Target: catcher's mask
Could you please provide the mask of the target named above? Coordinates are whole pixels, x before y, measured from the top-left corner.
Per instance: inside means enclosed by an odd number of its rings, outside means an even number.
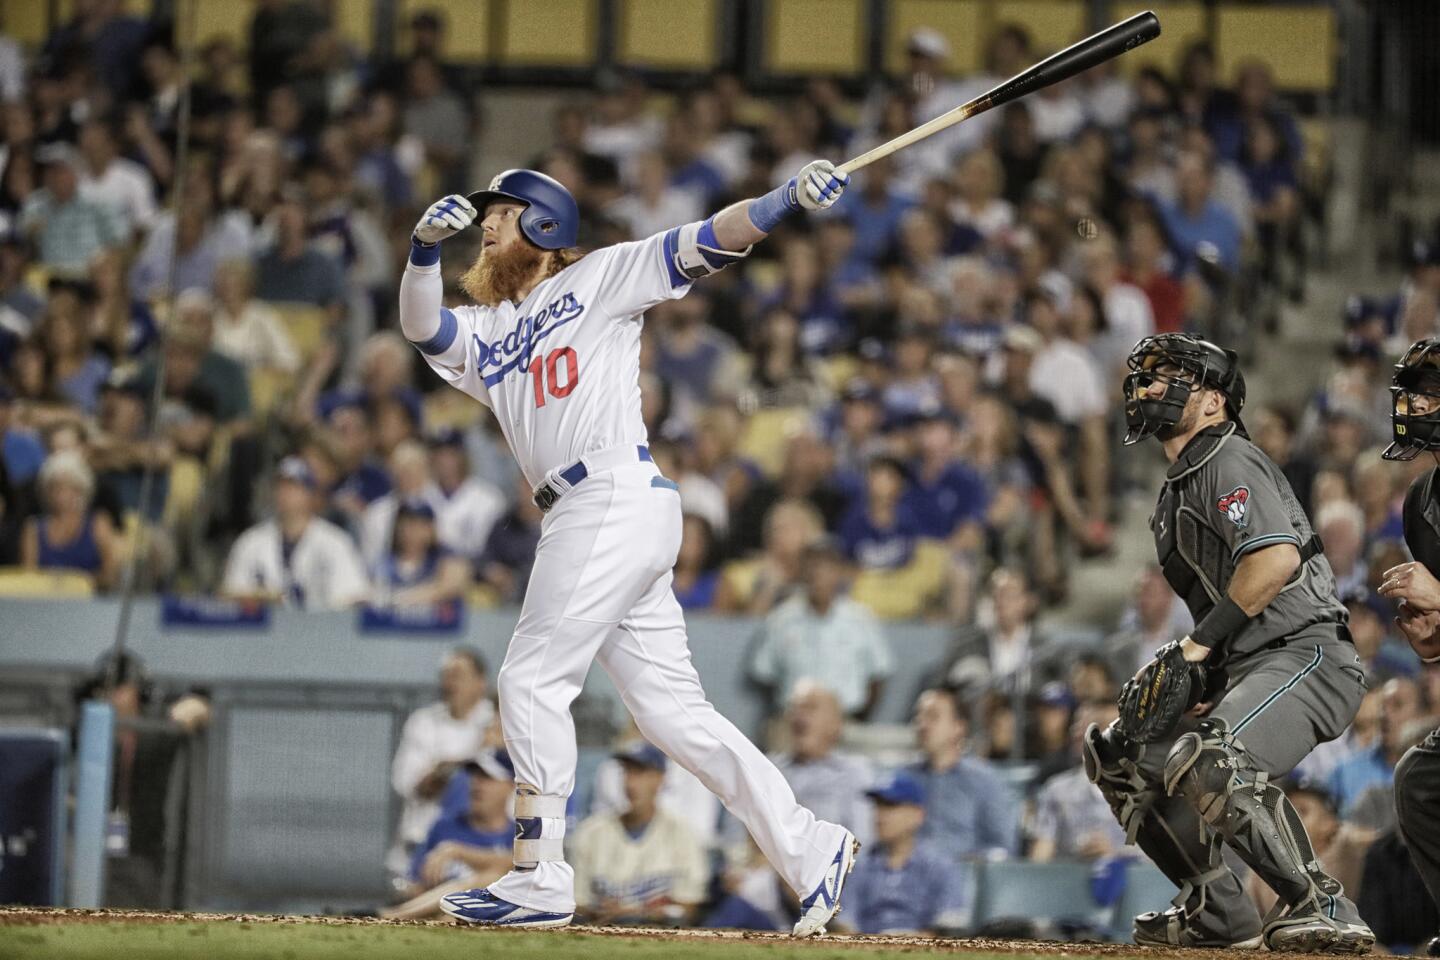
[[[1440,338],[1426,338],[1414,343],[1395,366],[1390,389],[1392,398],[1392,441],[1381,454],[1385,460],[1411,461],[1423,451],[1440,449]]]
[[[1131,372],[1126,376],[1123,387],[1127,432],[1123,442],[1128,446],[1179,423],[1191,394],[1202,386],[1219,390],[1225,397],[1226,412],[1242,436],[1248,436],[1239,415],[1245,401],[1245,382],[1239,368],[1237,354],[1208,341],[1185,334],[1162,334],[1141,339],[1127,360]],[[1157,396],[1150,391],[1156,382],[1164,384],[1164,392]]]

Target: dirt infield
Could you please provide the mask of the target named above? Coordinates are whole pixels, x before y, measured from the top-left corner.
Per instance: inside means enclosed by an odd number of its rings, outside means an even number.
[[[194,955],[195,937],[207,937],[205,957],[283,957],[301,960],[332,955],[332,948],[346,956],[446,956],[454,950],[471,957],[544,955],[547,959],[573,956],[599,960],[611,955],[709,958],[794,956],[812,960],[833,956],[854,958],[857,954],[932,953],[971,957],[1143,957],[1147,960],[1214,960],[1214,951],[1150,949],[1118,944],[973,939],[951,940],[899,937],[829,936],[813,941],[795,941],[781,934],[712,930],[640,930],[633,928],[573,926],[562,931],[539,932],[487,930],[440,921],[390,921],[373,919],[301,916],[193,914],[130,911],[0,908],[0,958]],[[477,950],[477,938],[501,937]],[[103,952],[91,953],[85,948],[94,940]],[[357,949],[357,944],[382,948],[378,952]]]

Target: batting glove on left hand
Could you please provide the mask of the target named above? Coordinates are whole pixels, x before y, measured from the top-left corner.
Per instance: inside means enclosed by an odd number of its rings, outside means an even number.
[[[807,164],[797,175],[797,199],[804,209],[813,211],[829,208],[837,201],[850,181],[849,175],[837,170],[834,164],[827,160],[819,159]]]
[[[473,224],[477,214],[475,208],[463,195],[449,195],[433,203],[420,220],[414,231],[415,238],[426,245],[435,244],[454,235]]]

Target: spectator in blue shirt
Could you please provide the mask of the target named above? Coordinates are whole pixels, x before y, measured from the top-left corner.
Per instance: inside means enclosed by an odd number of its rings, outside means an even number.
[[[1182,153],[1177,163],[1177,198],[1173,201],[1161,201],[1160,210],[1165,226],[1174,244],[1177,261],[1182,273],[1192,266],[1198,252],[1211,248],[1220,265],[1232,273],[1239,268],[1242,234],[1240,226],[1232,214],[1213,197],[1213,171],[1211,165],[1196,152]]]
[[[499,877],[510,865],[515,826],[506,809],[514,788],[514,773],[507,754],[503,749],[490,749],[461,766],[468,780],[468,803],[464,809],[451,811],[437,820],[413,856],[411,878],[429,888],[474,872]]]
[[[685,513],[683,521],[682,541],[673,572],[672,588],[677,600],[683,609],[708,609],[713,605],[719,580],[719,571],[715,561],[717,551],[713,529],[707,520],[695,513]]]
[[[1015,855],[1017,850],[1020,803],[989,763],[965,754],[969,720],[953,688],[938,687],[924,691],[917,700],[914,725],[924,760],[908,768],[925,790],[926,819],[920,833],[927,846],[956,864],[976,858]]]
[[[907,470],[898,460],[883,456],[872,459],[867,469],[865,492],[849,509],[839,524],[838,535],[847,555],[862,568],[881,569],[896,569],[908,563],[914,552],[916,539],[921,535],[920,525],[911,506],[904,502]]]
[[[844,924],[864,934],[933,934],[964,929],[970,918],[970,898],[965,870],[929,846],[918,844],[926,817],[926,790],[913,774],[899,770],[866,792],[874,803],[876,848],[860,859],[846,887]]]
[[[859,178],[859,190],[846,192],[835,208],[839,215],[846,217],[855,227],[855,256],[869,263],[876,263],[891,247],[904,214],[913,206],[913,201],[892,190],[891,179],[892,161],[888,158],[871,164]]]
[[[1370,748],[1355,754],[1339,764],[1330,774],[1329,789],[1339,808],[1342,818],[1347,818],[1366,791],[1375,786],[1388,786],[1393,783],[1395,765],[1406,750],[1405,733],[1407,726],[1424,717],[1420,686],[1414,680],[1395,676],[1381,688],[1382,703],[1379,742]]]
[[[981,475],[957,456],[955,424],[949,413],[937,408],[922,411],[914,428],[915,459],[912,464],[912,482],[905,492],[901,502],[909,507],[916,520],[920,536],[944,540],[956,538],[958,546],[974,549],[980,546],[981,527],[988,504],[988,493]]]

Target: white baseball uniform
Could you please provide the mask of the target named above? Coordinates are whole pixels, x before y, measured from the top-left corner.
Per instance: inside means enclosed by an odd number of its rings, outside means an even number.
[[[666,253],[672,232],[599,250],[538,285],[522,302],[443,311],[440,267],[407,264],[400,291],[402,325],[408,333],[454,330],[419,346],[434,370],[454,386],[490,407],[531,486],[549,482],[563,494],[546,515],[522,611],[497,681],[503,729],[518,783],[545,797],[567,797],[575,786],[576,742],[570,707],[595,659],[607,671],[644,736],[704,782],[745,825],[784,880],[804,898],[825,874],[845,836],[844,827],[818,820],[800,804],[776,767],[708,702],[690,660],[683,616],[672,590],[672,572],[683,525],[678,493],[648,459],[638,376],[643,311],[662,300],[684,296],[690,285]],[[522,858],[517,844],[517,868],[488,888],[496,897],[537,910],[568,914],[575,909],[573,869],[561,859]],[[524,833],[517,839],[559,843],[564,817],[544,816],[537,833]],[[583,461],[588,476],[571,486],[558,474]]]

